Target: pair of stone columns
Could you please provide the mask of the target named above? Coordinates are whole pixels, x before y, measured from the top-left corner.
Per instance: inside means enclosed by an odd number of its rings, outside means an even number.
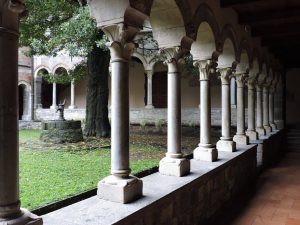
[[[57,95],[57,84],[55,83],[53,83],[52,94],[52,104],[50,108],[51,109],[57,109],[57,103],[56,99]],[[72,80],[71,85],[71,103],[69,107],[69,109],[73,109],[77,108],[75,104],[75,84]]]
[[[1,67],[0,76],[0,106],[1,110],[0,117],[0,136],[2,141],[0,143],[0,224],[15,225],[42,225],[42,219],[32,214],[28,211],[20,208],[19,187],[19,152],[18,129],[18,40],[19,36],[18,29],[19,14],[23,12],[25,8],[22,1],[2,1],[0,8],[2,19],[0,22],[1,25],[0,34],[0,69]]]

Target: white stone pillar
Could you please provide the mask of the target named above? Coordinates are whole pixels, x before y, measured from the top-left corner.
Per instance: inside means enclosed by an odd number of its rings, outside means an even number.
[[[199,68],[200,76],[200,133],[200,142],[198,147],[194,151],[194,159],[198,160],[211,161],[216,161],[218,158],[218,152],[214,145],[211,142],[211,106],[210,83],[210,76],[215,73],[215,66],[216,66],[215,62],[207,61],[199,61],[194,64]]]
[[[0,106],[1,110],[0,117],[0,134],[1,138],[0,147],[0,225],[42,225],[42,219],[35,216],[24,209],[20,209],[19,186],[19,151],[18,128],[18,39],[19,35],[18,31],[19,15],[25,8],[22,1],[16,1],[13,3],[10,1],[2,1],[0,5],[1,14],[0,27],[0,69]]]
[[[274,95],[275,89],[273,86],[271,90],[270,89],[269,98],[269,122],[272,129],[273,130],[277,130],[277,125],[275,124],[274,113]]]
[[[233,79],[230,79],[230,98],[231,100],[230,99],[231,104],[231,108],[236,108],[236,86],[235,79],[231,78]]]
[[[269,123],[269,87],[265,85],[263,88],[263,126],[266,132],[266,134],[268,134],[272,132],[272,129]]]
[[[57,93],[56,89],[57,91],[56,87],[57,89],[57,85],[58,84],[54,83],[53,83],[52,87],[53,85],[52,94],[52,104],[50,108],[51,109],[57,109],[57,103],[56,99],[57,95],[56,97]]]
[[[236,151],[236,144],[232,139],[230,132],[231,128],[231,113],[230,84],[231,80],[230,80],[232,73],[232,69],[230,68],[226,68],[224,69],[220,69],[220,75],[222,86],[222,137],[220,137],[220,139],[217,143],[217,150],[220,151],[225,151],[232,152]]]
[[[69,107],[69,109],[76,109],[77,108],[75,102],[75,83],[73,80],[71,83],[71,103]]]
[[[235,74],[237,86],[237,132],[233,139],[238,145],[248,145],[249,143],[249,138],[245,133],[245,111],[244,96],[244,92],[245,80],[247,75],[244,73],[238,73],[240,74]]]
[[[263,114],[262,91],[262,86],[259,84],[256,85],[257,101],[257,108],[256,125],[256,132],[260,135],[258,136],[263,136],[267,133],[266,132],[263,126]]]
[[[111,76],[111,176],[109,176],[100,181],[98,185],[98,197],[111,201],[125,203],[130,202],[142,196],[142,181],[130,174],[131,171],[129,163],[129,61],[131,57],[131,54],[135,46],[133,43],[125,43],[125,41],[113,41],[108,44],[111,54],[112,75]]]
[[[153,95],[152,81],[153,77],[153,72],[152,70],[150,71],[146,71],[147,77],[147,102],[146,109],[152,109],[154,108],[153,103],[153,97],[152,99]]]
[[[159,171],[161,174],[181,177],[190,173],[190,162],[188,159],[184,158],[181,149],[181,70],[180,66],[181,57],[184,52],[179,48],[171,48],[162,50],[164,51],[168,58],[166,62],[168,66],[168,127],[167,150],[166,157],[161,160],[159,166]]]
[[[258,140],[258,134],[255,129],[255,88],[254,84],[255,80],[253,79],[248,79],[248,118],[248,130],[247,128],[246,135],[248,136],[250,140]]]

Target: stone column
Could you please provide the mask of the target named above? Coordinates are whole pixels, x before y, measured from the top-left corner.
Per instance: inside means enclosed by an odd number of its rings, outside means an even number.
[[[263,112],[262,107],[263,109],[262,102],[262,86],[259,84],[256,85],[257,99],[257,108],[256,125],[256,132],[260,135],[258,136],[263,136],[267,133],[266,132],[263,126]]]
[[[222,84],[222,136],[218,142],[217,143],[217,147],[218,151],[225,151],[232,152],[236,151],[236,144],[232,139],[230,132],[231,128],[231,113],[230,84],[231,80],[230,80],[232,73],[232,69],[230,68],[226,68],[224,69],[220,69],[220,76]]]
[[[238,145],[248,145],[249,143],[249,138],[245,133],[245,113],[244,94],[244,90],[245,80],[248,74],[242,73],[235,75],[236,79],[237,87],[237,132],[233,139]]]
[[[198,147],[194,151],[194,159],[198,160],[211,161],[216,161],[218,157],[218,152],[214,145],[211,142],[211,106],[210,83],[210,76],[215,73],[216,63],[212,61],[199,61],[194,64],[199,68],[200,76],[200,106],[201,104],[200,111],[200,142]]]
[[[255,88],[254,84],[255,80],[253,79],[248,79],[248,118],[248,130],[247,128],[246,135],[248,136],[250,140],[258,140],[258,134],[255,129]]]
[[[231,108],[236,108],[236,86],[235,79],[230,79],[230,96]]]
[[[273,87],[271,87],[269,94],[269,123],[272,129],[273,130],[277,130],[277,125],[275,124],[274,115],[274,96],[275,88]]]
[[[36,78],[35,76],[34,95],[34,107],[35,109],[40,108],[42,108],[42,95],[41,97],[42,91],[42,78],[37,76]]]
[[[69,107],[69,109],[76,109],[77,108],[75,104],[75,84],[73,80],[71,83],[71,103]]]
[[[266,134],[268,134],[272,132],[272,129],[269,123],[269,87],[265,85],[263,88],[263,126],[266,132]]]
[[[30,86],[25,86],[24,91],[23,108],[23,113],[22,120],[26,121],[30,121],[31,119],[31,90],[29,87]]]
[[[52,96],[52,104],[50,108],[51,109],[57,109],[56,93],[56,87],[57,87],[56,83],[53,83]]]
[[[111,83],[111,176],[109,176],[100,181],[98,185],[98,197],[106,200],[123,203],[128,203],[142,196],[142,181],[130,174],[131,171],[129,163],[129,62],[133,50],[135,46],[133,43],[128,43],[124,40],[119,40],[108,43],[111,55],[111,64],[112,68]],[[125,37],[124,35],[120,35],[120,37]]]
[[[171,49],[164,49],[163,52],[167,55],[167,59],[166,63],[168,66],[168,133],[167,150],[166,157],[161,160],[159,166],[159,171],[161,174],[181,177],[182,176],[187,175],[190,171],[190,162],[188,159],[184,158],[181,149],[181,72],[180,63],[182,62],[181,58],[183,55],[184,51],[179,48],[173,48]]]
[[[151,91],[153,91],[152,87],[153,71],[146,71],[147,75],[147,102],[146,109],[152,109],[154,108],[152,100],[153,92]]]
[[[0,28],[0,66],[1,70],[0,77],[0,106],[1,110],[0,117],[0,134],[1,138],[0,147],[0,224],[7,225],[42,225],[42,219],[32,214],[28,211],[24,209],[20,209],[19,188],[19,156],[18,125],[18,36],[19,38],[18,27],[19,13],[23,12],[24,8],[22,1],[2,1],[0,7],[1,13]]]

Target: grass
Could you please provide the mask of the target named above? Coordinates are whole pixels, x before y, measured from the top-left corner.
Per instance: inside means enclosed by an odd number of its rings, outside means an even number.
[[[110,174],[110,149],[98,147],[102,145],[92,142],[86,144],[94,143],[88,148],[81,148],[85,143],[66,145],[58,145],[54,150],[52,145],[44,145],[39,142],[40,130],[21,130],[19,134],[20,144],[20,191],[22,206],[31,210],[74,195],[95,188],[100,180]],[[130,149],[131,165],[132,173],[136,173],[153,167],[157,165],[163,154],[160,148],[140,144],[136,143],[131,145]]]

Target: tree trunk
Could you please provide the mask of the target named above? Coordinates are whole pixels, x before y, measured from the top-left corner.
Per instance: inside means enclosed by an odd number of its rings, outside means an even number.
[[[86,106],[86,113],[85,136],[110,137],[110,125],[108,117],[108,98],[109,94],[108,81],[110,55],[109,51],[94,46],[93,50],[88,56],[88,80]]]

